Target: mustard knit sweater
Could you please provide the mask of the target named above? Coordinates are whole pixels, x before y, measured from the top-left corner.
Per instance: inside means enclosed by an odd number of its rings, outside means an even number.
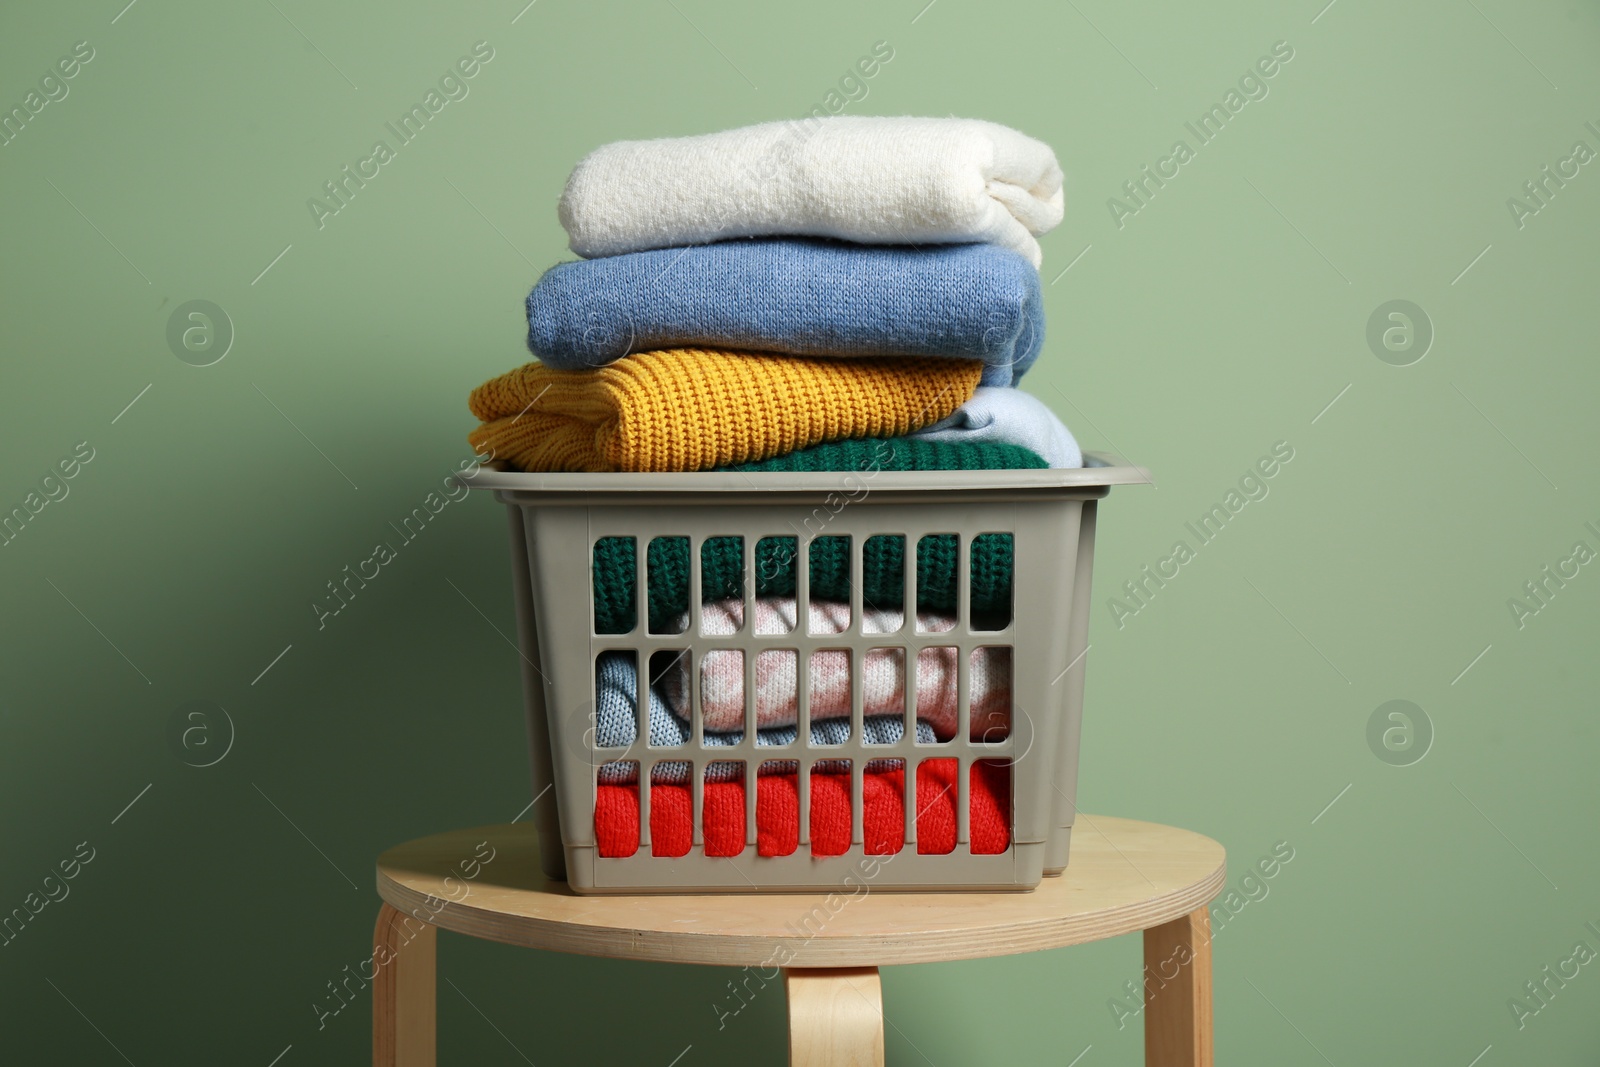
[[[533,362],[485,383],[472,392],[468,406],[483,423],[468,436],[474,448],[518,468],[533,471],[690,471],[766,459],[827,441],[904,435],[948,416],[973,395],[984,367],[980,361],[942,358],[835,359],[769,355],[684,348],[638,353],[594,370],[561,371]]]

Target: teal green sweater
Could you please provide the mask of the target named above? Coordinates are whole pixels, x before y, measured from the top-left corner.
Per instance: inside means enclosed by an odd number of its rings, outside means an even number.
[[[1045,468],[1046,462],[1028,449],[994,442],[964,443],[897,438],[841,441],[812,447],[760,462],[721,469],[739,471],[874,471]],[[629,633],[637,623],[634,599],[637,558],[634,538],[600,538],[594,546],[593,577],[596,633]],[[1010,614],[1013,571],[1012,535],[993,533],[972,538],[970,612],[983,629],[1004,625]],[[652,538],[646,555],[650,631],[669,633],[688,608],[689,554],[687,537]],[[958,546],[955,534],[926,535],[917,545],[917,610],[955,614]],[[897,536],[869,537],[863,547],[863,600],[866,607],[901,608],[904,602],[904,539]],[[743,537],[709,537],[702,545],[702,594],[708,600],[743,596]],[[810,542],[811,597],[818,599],[849,600],[850,547],[848,538],[822,535]],[[794,536],[764,537],[755,543],[756,597],[795,596],[797,541]]]

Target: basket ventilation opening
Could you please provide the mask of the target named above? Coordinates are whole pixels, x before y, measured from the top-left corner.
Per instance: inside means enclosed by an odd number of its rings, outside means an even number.
[[[646,571],[649,629],[651,634],[679,634],[687,630],[689,603],[689,538],[682,536],[663,536],[654,538],[649,542]]]
[[[999,744],[1009,739],[1012,719],[1012,646],[981,646],[972,650],[969,656],[969,736],[974,744]]]
[[[593,543],[591,558],[592,592],[592,621],[595,635],[611,635],[631,633],[637,625],[636,603],[637,577],[636,539],[630,537],[612,536],[598,539]]]
[[[905,610],[905,570],[906,536],[881,534],[868,537],[863,544],[862,590],[863,594],[863,633],[898,633],[904,624]]]
[[[840,634],[851,629],[851,591],[854,585],[851,564],[851,537],[829,535],[813,538],[809,548],[809,576],[807,586],[810,605],[807,631],[813,635]]]
[[[763,856],[787,856],[798,851],[799,831],[799,814],[797,784],[798,762],[794,760],[768,760],[758,765],[757,814],[759,854]]]
[[[843,855],[851,846],[852,828],[851,760],[820,760],[812,766],[810,774],[810,805],[811,855],[821,857]]]
[[[595,831],[598,854],[603,857],[620,858],[634,855],[638,850],[640,838],[640,812],[638,779],[639,765],[637,761],[611,761],[598,767]]]
[[[851,739],[852,666],[850,650],[845,649],[825,649],[812,652],[809,658],[808,702],[812,742],[826,745],[842,745]]]
[[[746,800],[744,787],[745,761],[713,761],[705,767],[702,827],[705,855],[713,857],[735,857],[744,851],[746,832]]]
[[[921,633],[949,632],[956,628],[958,603],[959,536],[953,533],[925,535],[918,540],[916,559],[916,632]]]
[[[982,632],[997,631],[1010,627],[1013,617],[1015,560],[1013,535],[1009,533],[984,533],[973,538],[968,563],[971,630]]]

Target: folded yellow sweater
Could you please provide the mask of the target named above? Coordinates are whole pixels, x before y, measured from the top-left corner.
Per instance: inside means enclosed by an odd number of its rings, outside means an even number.
[[[683,348],[638,353],[598,369],[567,371],[532,362],[483,384],[471,393],[468,406],[483,423],[468,436],[473,447],[521,469],[535,471],[691,471],[765,459],[828,441],[852,438],[901,436],[946,417],[972,397],[984,367],[981,361],[943,358],[833,359]]]

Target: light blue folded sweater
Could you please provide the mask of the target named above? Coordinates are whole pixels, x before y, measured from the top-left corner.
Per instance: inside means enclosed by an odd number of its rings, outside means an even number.
[[[914,439],[963,443],[998,442],[1022,446],[1042,457],[1051,468],[1079,468],[1083,466],[1081,449],[1070,431],[1042,401],[1019,389],[979,386],[971,398],[951,415],[910,435]]]
[[[597,748],[624,747],[636,739],[637,673],[633,659],[628,653],[608,652],[597,657],[594,743]],[[649,742],[652,747],[679,747],[687,744],[690,736],[689,724],[672,714],[653,686],[649,688]],[[898,716],[874,716],[863,719],[863,739],[866,744],[893,744],[903,737],[904,725]],[[838,745],[849,739],[850,722],[846,719],[831,719],[811,723],[812,745]],[[597,780],[606,784],[621,784],[636,781],[638,768],[633,761],[610,761],[600,766]],[[757,729],[757,746],[793,745],[799,735],[796,725]],[[657,763],[651,782],[687,783],[688,761]],[[738,761],[717,761],[707,764],[706,777],[712,781],[743,779],[743,771]],[[705,733],[704,742],[707,747],[733,746],[742,741],[742,730],[726,733]],[[763,770],[779,773],[795,773],[796,760],[764,761]],[[930,725],[919,720],[915,728],[918,744],[937,744],[937,739]],[[866,773],[899,769],[901,760],[870,760],[865,769]],[[819,771],[847,771],[848,761],[824,761],[817,762]]]
[[[983,385],[1012,386],[1037,358],[1045,332],[1039,273],[1024,256],[996,245],[868,246],[806,238],[762,238],[654,250],[560,264],[547,271],[526,298],[530,349],[544,364],[564,370],[601,366],[633,352],[684,346],[739,349],[812,356],[938,356],[984,360]]]

